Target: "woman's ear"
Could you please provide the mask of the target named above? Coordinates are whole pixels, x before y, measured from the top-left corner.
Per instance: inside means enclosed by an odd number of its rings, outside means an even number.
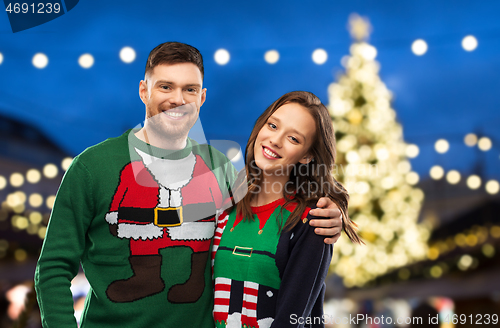
[[[307,164],[315,159],[314,158],[312,155],[307,155],[303,157],[299,162],[299,163],[303,164]]]

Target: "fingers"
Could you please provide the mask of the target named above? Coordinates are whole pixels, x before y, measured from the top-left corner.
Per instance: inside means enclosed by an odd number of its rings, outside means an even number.
[[[339,209],[338,208],[330,209],[324,208],[326,209],[319,208],[315,208],[317,209],[310,210],[309,214],[310,213],[312,215],[321,217],[326,218],[340,218],[341,213]]]
[[[334,204],[332,200],[331,199],[326,197],[323,197],[319,199],[316,205],[319,208],[328,207],[332,205],[330,204]]]
[[[338,217],[333,217],[329,218],[321,219],[310,220],[309,223],[311,226],[324,228],[328,228],[337,227],[341,229],[342,227],[342,221],[340,216]]]
[[[341,228],[339,227],[333,227],[331,228],[315,228],[314,232],[318,235],[331,237],[341,233]]]
[[[341,234],[340,233],[334,236],[329,238],[325,238],[324,240],[325,244],[329,244],[330,245],[336,243],[340,237]]]

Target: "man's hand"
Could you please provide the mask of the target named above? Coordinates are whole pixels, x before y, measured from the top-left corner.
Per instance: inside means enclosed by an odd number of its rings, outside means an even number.
[[[323,217],[326,219],[318,220],[310,220],[309,223],[310,225],[316,227],[320,227],[315,229],[315,233],[319,235],[326,236],[330,237],[323,240],[327,244],[334,244],[339,238],[341,234],[342,228],[342,224],[341,213],[337,206],[331,199],[326,197],[321,197],[317,203],[317,208],[310,211],[310,214],[316,216]]]

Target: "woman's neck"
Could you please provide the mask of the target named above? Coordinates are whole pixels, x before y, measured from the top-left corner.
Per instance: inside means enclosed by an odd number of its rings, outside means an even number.
[[[262,177],[262,181],[259,186],[260,188],[258,193],[252,200],[250,206],[260,206],[268,204],[279,199],[283,198],[283,192],[286,187],[287,189],[287,184],[289,177],[285,175],[281,176],[271,175],[267,175],[264,173]]]

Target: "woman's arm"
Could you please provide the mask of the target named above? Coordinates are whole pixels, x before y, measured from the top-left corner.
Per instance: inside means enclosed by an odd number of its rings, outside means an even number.
[[[275,319],[271,327],[302,327],[307,317],[311,315],[312,308],[322,309],[323,298],[325,285],[324,283],[332,257],[333,246],[325,244],[322,237],[315,234],[314,229],[307,222],[301,221],[292,231],[282,233],[276,256],[276,260],[282,280],[278,294]],[[317,318],[312,318],[313,327],[323,327],[321,313],[312,313]],[[314,217],[307,213],[307,221]],[[314,306],[320,301],[320,306]],[[288,258],[283,254],[288,253]]]

